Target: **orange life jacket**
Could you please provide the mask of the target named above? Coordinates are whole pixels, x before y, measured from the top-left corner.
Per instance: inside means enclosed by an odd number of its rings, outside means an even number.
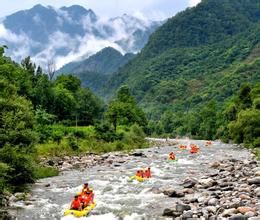
[[[150,170],[146,170],[145,173],[145,177],[150,178],[151,176],[151,171]]]
[[[79,210],[81,206],[80,199],[78,198],[76,199],[74,199],[71,204],[71,209],[78,210]]]

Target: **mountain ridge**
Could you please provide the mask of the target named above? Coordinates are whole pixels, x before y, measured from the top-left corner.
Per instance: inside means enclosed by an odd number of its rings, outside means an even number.
[[[86,53],[89,57],[102,49],[106,47],[112,47],[124,53],[130,53],[140,51],[147,41],[150,35],[160,26],[162,22],[156,22],[145,20],[132,16],[126,16],[111,18],[105,20],[100,17],[91,9],[87,9],[78,5],[73,5],[69,7],[62,7],[58,9],[51,6],[44,6],[39,4],[28,10],[19,11],[5,17],[1,24],[1,29],[3,29],[5,34],[0,35],[0,40],[5,44],[9,46],[8,55],[18,61],[29,55],[32,56],[33,60],[44,67],[47,59],[55,59],[58,68],[69,62],[77,59]]]

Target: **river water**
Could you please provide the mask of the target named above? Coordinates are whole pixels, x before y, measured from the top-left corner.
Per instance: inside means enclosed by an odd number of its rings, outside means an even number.
[[[108,220],[120,220],[163,219],[162,214],[164,209],[171,206],[174,200],[158,192],[158,189],[169,186],[176,188],[180,188],[179,184],[187,177],[199,177],[209,172],[209,166],[213,161],[231,158],[246,160],[250,158],[250,154],[246,149],[233,145],[214,142],[212,146],[205,147],[205,141],[176,140],[178,144],[188,144],[193,143],[198,145],[201,149],[200,153],[192,155],[187,151],[182,151],[178,150],[178,145],[163,147],[157,147],[141,150],[147,157],[140,157],[128,156],[120,159],[127,161],[123,163],[109,164],[89,168],[83,171],[70,171],[64,172],[59,176],[41,180],[34,185],[31,190],[34,202],[33,205],[26,206],[21,203],[13,204],[17,207],[21,207],[14,210],[18,220],[30,219],[31,220],[48,219],[52,220],[57,219],[76,219],[71,216],[63,217],[63,212],[69,205],[75,193],[81,190],[83,183],[88,182],[94,190],[97,203],[96,207],[87,218],[80,219],[92,219],[97,220],[101,219]],[[133,175],[137,169],[148,167],[150,165],[152,172],[152,178],[148,181],[143,183],[135,182],[129,182],[129,177]],[[178,163],[167,163],[167,156],[173,150],[177,155]],[[47,188],[46,184],[51,184]]]

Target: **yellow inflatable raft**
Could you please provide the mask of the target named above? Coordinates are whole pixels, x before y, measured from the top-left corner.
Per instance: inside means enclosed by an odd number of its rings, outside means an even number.
[[[93,203],[82,210],[82,211],[67,209],[66,211],[65,209],[64,216],[73,215],[76,217],[83,217],[87,216],[90,212],[90,211],[94,209],[96,205],[96,201],[93,202],[95,203]]]
[[[143,182],[148,180],[150,178],[143,177],[145,178],[137,176],[135,175],[136,176],[131,176],[130,179],[131,182],[135,179],[140,182]]]

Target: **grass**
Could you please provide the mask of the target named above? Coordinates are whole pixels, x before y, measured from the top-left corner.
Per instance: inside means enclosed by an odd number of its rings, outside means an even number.
[[[260,161],[260,148],[253,148],[252,151],[254,155],[255,155],[257,160]]]
[[[134,125],[131,127],[119,126],[117,132],[123,134],[122,140],[118,140],[111,142],[107,142],[103,140],[97,139],[95,136],[95,130],[93,126],[83,127],[67,127],[60,125],[56,125],[51,127],[52,132],[58,131],[62,131],[63,135],[59,141],[50,140],[42,144],[38,144],[36,147],[38,156],[51,157],[57,157],[77,155],[84,153],[97,153],[97,154],[110,152],[115,151],[129,151],[133,149],[147,147],[148,145],[144,138],[146,138],[142,130]],[[84,133],[84,135],[78,135],[78,132]]]
[[[50,177],[57,176],[59,173],[57,169],[50,167],[48,167],[36,166],[35,171],[34,169],[36,179],[40,179]]]

